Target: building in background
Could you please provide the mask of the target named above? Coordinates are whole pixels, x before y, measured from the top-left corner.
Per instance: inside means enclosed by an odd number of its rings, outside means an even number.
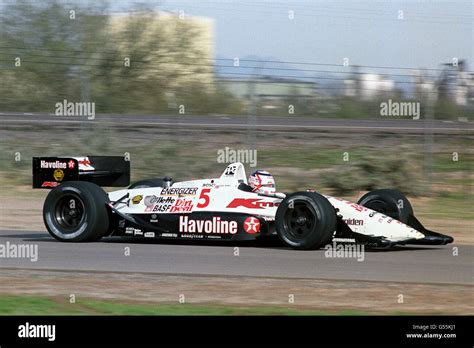
[[[170,87],[197,82],[203,83],[212,88],[214,80],[214,70],[213,65],[214,53],[214,21],[210,18],[171,13],[159,11],[158,12],[114,14],[111,16],[110,23],[111,38],[116,39],[119,51],[125,56],[131,52],[136,51],[147,52],[143,59],[150,62],[143,66],[151,69],[142,69],[144,80],[148,76],[156,77],[158,71],[160,77],[169,79]],[[131,44],[127,37],[134,35],[129,30],[137,30],[140,40]],[[132,60],[130,64],[137,64]]]
[[[372,100],[379,97],[391,96],[395,91],[395,81],[388,79],[382,75],[371,73],[365,73],[361,74],[354,74],[348,79],[344,79],[344,95],[348,97],[359,97],[363,100]]]

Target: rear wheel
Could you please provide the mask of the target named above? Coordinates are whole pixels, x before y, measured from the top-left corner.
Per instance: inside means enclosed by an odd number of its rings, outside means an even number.
[[[392,189],[382,189],[371,191],[367,193],[359,199],[358,204],[381,213],[385,215],[389,216],[406,224],[408,224],[410,215],[413,215],[413,209],[408,199],[400,191]]]
[[[336,229],[337,220],[335,210],[328,200],[320,194],[312,192],[298,192],[288,196],[283,200],[278,209],[276,215],[276,226],[277,234],[284,243],[295,249],[317,249],[329,243],[331,240]]]
[[[86,182],[76,182],[67,182],[55,188],[48,194],[43,207],[43,219],[47,229],[52,236],[60,241],[79,242],[86,242],[95,241],[99,239],[107,233],[109,228],[109,217],[106,205],[109,201],[108,196],[100,187],[92,183]]]

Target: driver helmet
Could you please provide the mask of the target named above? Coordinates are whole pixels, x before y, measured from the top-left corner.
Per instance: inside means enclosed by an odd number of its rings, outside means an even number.
[[[255,170],[249,177],[248,181],[249,185],[252,189],[252,192],[255,192],[265,194],[276,194],[276,188],[275,181],[273,177],[269,172],[262,170]]]

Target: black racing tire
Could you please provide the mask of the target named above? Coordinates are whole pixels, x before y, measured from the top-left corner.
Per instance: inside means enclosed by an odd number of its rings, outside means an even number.
[[[71,181],[62,184],[51,191],[46,198],[43,208],[43,219],[46,227],[50,234],[58,240],[65,242],[88,242],[97,241],[108,232],[110,224],[108,210],[106,205],[110,202],[107,193],[100,187],[93,183],[87,182]]]
[[[142,188],[155,187],[163,187],[165,186],[164,181],[163,179],[157,178],[150,178],[152,179],[141,180],[136,182],[127,188],[130,189]]]
[[[280,239],[287,245],[294,249],[303,250],[318,249],[330,243],[336,228],[337,222],[337,218],[335,209],[325,197],[315,192],[297,192],[287,196],[281,203],[276,212],[275,223],[277,233]]]
[[[393,189],[380,189],[378,190],[370,191],[364,195],[359,199],[358,204],[381,213],[402,222],[403,223],[408,224],[410,215],[414,215],[411,204],[404,194],[397,190]]]

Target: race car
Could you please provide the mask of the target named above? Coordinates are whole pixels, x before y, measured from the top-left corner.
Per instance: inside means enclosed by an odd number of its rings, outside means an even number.
[[[87,242],[96,241],[106,236],[122,236],[159,239],[236,241],[255,240],[276,235],[286,245],[295,249],[319,249],[331,243],[357,243],[376,248],[389,248],[397,245],[414,244],[441,245],[453,242],[452,237],[426,229],[415,216],[410,201],[400,192],[393,189],[382,189],[369,192],[362,196],[357,203],[319,193],[312,189],[291,193],[277,193],[274,179],[268,172],[260,170],[253,173],[248,181],[243,163],[230,163],[219,177],[213,178],[175,182],[169,177],[147,179],[130,184],[130,163],[127,158],[114,156],[98,156],[74,157],[33,157],[33,188],[52,188],[44,202],[43,217],[46,228],[53,237],[64,242]],[[122,186],[127,188],[106,193],[101,186],[110,187]]]

